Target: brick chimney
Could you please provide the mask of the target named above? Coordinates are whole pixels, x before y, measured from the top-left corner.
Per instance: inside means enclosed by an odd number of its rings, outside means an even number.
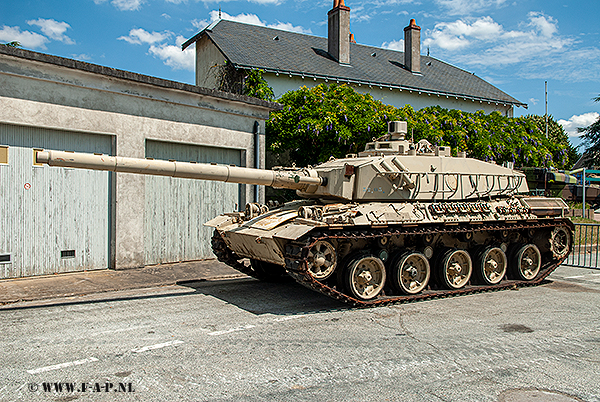
[[[344,0],[334,0],[332,9],[328,13],[328,53],[341,64],[350,64],[350,8],[344,5]]]
[[[416,25],[415,19],[411,19],[409,24],[410,25],[404,28],[404,63],[406,68],[413,73],[420,73],[420,34],[421,28]]]

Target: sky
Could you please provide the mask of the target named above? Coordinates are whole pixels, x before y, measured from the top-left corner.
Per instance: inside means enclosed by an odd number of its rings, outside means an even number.
[[[421,28],[422,52],[475,74],[528,105],[528,109],[516,108],[515,116],[545,113],[545,81],[548,81],[548,112],[565,127],[575,145],[581,144],[576,127],[585,127],[600,118],[600,103],[592,100],[600,94],[600,0],[370,0],[366,1],[346,0],[346,5],[351,8],[351,30],[359,44],[403,50],[403,29],[413,17]],[[218,18],[228,19],[323,37],[327,37],[327,13],[331,8],[334,0],[0,0],[0,43],[17,41],[26,49],[190,84],[194,84],[194,48],[181,51],[181,44]]]

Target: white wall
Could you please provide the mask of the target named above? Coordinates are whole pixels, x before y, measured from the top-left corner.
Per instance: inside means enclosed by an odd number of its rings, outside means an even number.
[[[357,92],[364,93],[369,93],[376,99],[399,108],[408,104],[412,106],[415,111],[428,106],[438,105],[444,108],[461,110],[467,112],[475,112],[481,110],[488,114],[494,111],[498,111],[502,114],[512,117],[513,110],[512,106],[485,102],[481,103],[461,98],[457,99],[453,97],[447,98],[424,94],[419,95],[417,91],[411,93],[405,90],[401,91],[397,89],[381,88],[376,86],[371,88],[365,85],[360,86],[356,85],[351,85]],[[281,97],[285,93],[291,90],[295,90],[303,86],[310,88],[326,82],[320,79],[304,78],[283,74],[277,75],[270,73],[262,75],[273,89],[276,98]]]

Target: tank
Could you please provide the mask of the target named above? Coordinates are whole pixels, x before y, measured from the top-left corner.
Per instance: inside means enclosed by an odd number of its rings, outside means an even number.
[[[254,203],[247,204],[244,211],[223,214],[203,224],[215,228],[211,246],[218,259],[241,272],[265,281],[276,281],[288,276],[313,290],[355,306],[368,306],[465,294],[539,284],[566,258],[572,249],[573,225],[566,215],[569,208],[561,198],[530,197],[525,175],[510,168],[466,157],[463,151],[452,157],[450,147],[433,146],[425,140],[414,143],[406,139],[407,122],[390,122],[387,134],[368,143],[363,152],[340,159],[333,159],[314,167],[265,170],[220,165],[161,161],[55,151],[39,151],[36,156],[37,162],[59,166],[262,185],[296,190],[299,199],[274,208]]]

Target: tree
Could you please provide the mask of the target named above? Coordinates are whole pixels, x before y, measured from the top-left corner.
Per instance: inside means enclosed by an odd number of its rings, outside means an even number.
[[[269,101],[274,101],[274,94],[273,89],[269,86],[267,82],[262,75],[264,71],[260,69],[253,69],[248,71],[246,76],[244,78],[244,86],[243,91],[244,95],[250,96]]]
[[[269,101],[274,101],[274,96],[273,89],[268,84],[262,75],[264,71],[260,69],[255,69],[247,70],[235,68],[230,62],[224,61],[223,65],[217,64],[212,67],[216,76],[217,88],[222,91],[250,96]]]
[[[3,45],[10,47],[15,47],[13,48],[21,47],[21,43],[17,41],[11,41],[13,42],[6,43]]]
[[[585,162],[586,166],[596,166],[600,165],[600,117],[598,120],[587,127],[582,128],[578,128],[578,131],[584,133],[583,138],[587,147],[585,153],[587,157]],[[600,96],[592,99],[596,102],[600,102]]]
[[[471,113],[434,106],[415,111],[408,105],[401,108],[396,108],[373,99],[371,95],[358,93],[346,85],[322,84],[310,89],[305,87],[286,93],[277,101],[285,105],[282,111],[272,112],[266,126],[267,144],[271,152],[279,155],[287,153],[291,162],[305,166],[325,161],[332,156],[337,158],[363,150],[366,142],[387,132],[387,122],[391,120],[407,120],[409,137],[413,136],[415,141],[425,138],[435,145],[451,146],[455,155],[457,151],[466,151],[468,156],[488,161],[503,162],[514,162],[516,166],[529,166],[567,168],[574,164],[576,152],[569,142],[567,135],[554,119],[550,119],[551,135],[545,137],[545,126],[539,126],[544,117],[534,116],[508,118],[497,112],[486,115],[482,111]]]
[[[285,93],[278,101],[284,105],[283,110],[272,112],[266,126],[267,145],[270,151],[276,154],[288,152],[291,161],[301,166],[306,166],[325,161],[332,156],[338,158],[350,153],[356,153],[364,148],[366,142],[387,132],[387,122],[396,118],[397,109],[373,99],[371,95],[358,93],[346,85],[329,85],[321,84],[311,89],[305,87]]]

